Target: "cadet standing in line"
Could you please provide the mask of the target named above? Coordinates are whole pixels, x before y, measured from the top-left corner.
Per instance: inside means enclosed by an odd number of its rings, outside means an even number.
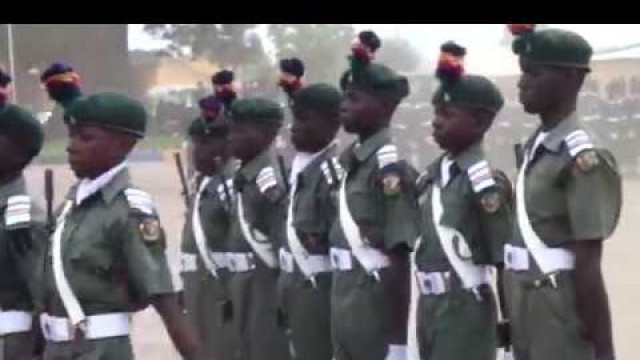
[[[233,186],[232,181],[233,167],[228,148],[228,124],[224,114],[225,106],[214,94],[199,100],[201,116],[192,121],[187,132],[193,145],[193,157],[195,170],[203,177],[199,184],[197,193],[186,218],[181,248],[182,276],[184,287],[184,297],[187,316],[198,337],[207,359],[232,360],[234,355],[233,337],[231,326],[231,307],[227,292],[228,274],[226,268],[225,244],[230,232],[232,209]]]
[[[46,244],[47,236],[43,211],[27,193],[23,172],[25,168],[40,151],[43,145],[44,135],[39,121],[30,113],[17,105],[7,103],[8,88],[11,78],[0,70],[0,360],[31,360],[36,353],[37,319],[32,315],[35,311],[34,294],[38,291],[32,280],[35,272],[43,268],[36,263],[37,255]]]
[[[45,360],[69,360],[82,359],[121,360],[134,359],[130,340],[131,314],[152,304],[161,316],[176,347],[185,359],[197,359],[195,339],[188,326],[178,303],[165,253],[166,240],[152,199],[147,193],[132,186],[126,159],[139,139],[143,138],[146,127],[146,113],[142,104],[123,95],[114,93],[101,93],[79,97],[66,103],[65,119],[69,132],[69,144],[67,148],[71,168],[80,181],[69,191],[58,218],[56,229],[51,238],[50,251],[45,254],[45,273],[41,285],[44,293],[41,300],[43,311],[41,318],[43,332],[47,341],[44,354]],[[77,86],[78,76],[67,67],[56,64],[47,70],[49,76],[43,80],[53,100],[64,97],[54,90]],[[68,81],[72,82],[53,87],[53,83]]]
[[[322,83],[303,85],[304,64],[297,58],[280,60],[281,79],[279,84],[287,94],[293,117],[290,140],[297,151],[293,160],[290,178],[290,197],[285,227],[286,240],[280,249],[280,284],[282,295],[282,306],[287,325],[290,330],[296,360],[331,360],[333,355],[331,340],[330,313],[331,265],[329,255],[329,232],[336,217],[336,196],[342,171],[335,156],[335,146],[333,142],[340,125],[339,118],[341,94],[335,87]]]
[[[592,49],[586,40],[573,32],[556,29],[534,31],[534,25],[514,24],[509,27],[516,36],[512,49],[519,57],[522,74],[518,84],[520,101],[526,112],[540,116],[540,126],[524,145],[524,158],[516,184],[516,221],[514,237],[505,248],[506,288],[509,299],[515,359],[522,360],[611,360],[615,358],[607,294],[601,269],[603,241],[613,233],[619,219],[622,198],[621,179],[615,159],[607,149],[601,147],[575,116],[577,96],[588,72]]]
[[[278,260],[276,252],[283,240],[286,205],[286,192],[285,181],[278,170],[271,148],[283,120],[283,111],[277,103],[263,98],[252,97],[233,101],[230,112],[230,143],[233,155],[241,161],[241,166],[236,172],[234,183],[236,194],[234,208],[236,212],[228,245],[228,268],[230,272],[229,289],[233,312],[233,325],[239,352],[237,360],[286,360],[291,358],[283,324],[279,315],[277,301]]]
[[[491,168],[483,150],[484,137],[505,101],[497,87],[485,77],[464,74],[463,60],[466,50],[452,41],[443,45],[436,75],[440,84],[432,99],[435,111],[433,126],[433,136],[445,153],[432,162],[418,179],[419,204],[422,218],[421,237],[415,254],[416,276],[420,296],[418,305],[417,326],[420,360],[495,360],[498,346],[497,331],[497,310],[491,285],[490,267],[495,267],[501,272],[503,265],[503,248],[512,231],[512,191],[510,182],[504,173]]]
[[[350,58],[350,69],[343,74],[340,84],[344,93],[340,116],[342,124],[347,132],[358,135],[358,139],[343,152],[341,162],[346,172],[339,189],[339,213],[330,234],[332,264],[334,271],[331,304],[332,333],[336,360],[392,360],[406,358],[407,327],[410,286],[409,254],[419,232],[417,221],[418,213],[415,191],[416,171],[405,162],[400,160],[395,146],[391,140],[389,126],[396,107],[410,92],[407,79],[385,66],[371,62],[375,52],[380,46],[380,39],[370,30],[359,34],[352,47],[353,54]]]

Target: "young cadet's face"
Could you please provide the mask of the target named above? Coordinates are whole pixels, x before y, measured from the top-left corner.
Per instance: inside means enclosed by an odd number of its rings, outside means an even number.
[[[262,152],[268,148],[275,137],[275,131],[267,129],[249,122],[242,122],[240,123],[233,123],[230,127],[229,142],[233,156],[244,162],[252,160]]]
[[[297,151],[315,153],[325,148],[334,138],[338,130],[339,122],[336,118],[332,119],[313,111],[308,111],[300,110],[293,108],[294,115],[291,130],[291,140],[294,146]]]
[[[194,146],[193,150],[194,166],[197,171],[205,175],[210,176],[214,174],[219,168],[225,164],[228,159],[228,143],[225,137],[203,137],[205,136],[193,138],[192,141]]]
[[[382,102],[372,94],[356,89],[350,87],[345,90],[341,104],[340,113],[340,120],[345,131],[349,133],[360,134],[364,134],[369,133],[376,129],[380,128],[384,117],[384,107]]]
[[[558,103],[563,101],[570,92],[568,89],[567,69],[539,65],[522,59],[520,61],[521,75],[518,83],[519,93],[519,99],[526,112],[532,114],[540,114],[554,108]]]
[[[68,159],[71,169],[78,178],[87,178],[94,179],[110,169],[124,159],[135,142],[132,136],[95,126],[89,125],[70,125],[68,128],[69,142],[67,146]]]
[[[482,121],[474,113],[471,109],[448,104],[434,106],[435,118],[432,124],[433,128],[433,135],[434,139],[443,150],[456,154],[464,150],[482,137],[483,131]]]

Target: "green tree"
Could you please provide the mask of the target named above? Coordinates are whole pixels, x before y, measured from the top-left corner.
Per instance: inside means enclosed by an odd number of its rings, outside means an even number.
[[[268,29],[268,35],[275,47],[275,54],[277,59],[296,56],[306,64],[306,78],[311,82],[321,81],[335,84],[347,66],[347,59],[350,44],[355,36],[355,31],[352,25],[342,24],[271,24]]]
[[[260,38],[253,32],[258,24],[145,24],[144,30],[153,36],[171,41],[167,48],[175,57],[205,58],[224,67],[237,69],[246,65],[251,65],[263,61],[266,55]]]

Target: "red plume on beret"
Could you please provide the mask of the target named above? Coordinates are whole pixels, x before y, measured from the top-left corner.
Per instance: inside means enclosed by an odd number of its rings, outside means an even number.
[[[463,61],[466,54],[466,49],[452,41],[449,41],[441,46],[441,53],[439,58],[436,72],[436,76],[440,81],[447,82],[455,81],[461,77],[464,72],[464,65]]]
[[[520,36],[531,33],[535,30],[536,24],[507,24],[508,29],[512,35],[516,36]]]
[[[305,71],[304,63],[300,59],[296,58],[291,58],[289,59],[283,59],[279,62],[280,72],[280,76],[278,84],[286,93],[290,96],[296,91],[301,88],[303,84],[302,79],[304,75]]]
[[[215,94],[220,101],[224,104],[226,110],[229,110],[230,105],[236,98],[236,91],[233,85],[234,75],[233,71],[229,70],[221,70],[214,74],[211,79],[214,89]]]
[[[358,36],[352,43],[351,48],[353,55],[353,57],[362,63],[369,63],[374,59],[375,53],[381,46],[381,41],[379,37],[372,31],[363,31],[358,34]]]

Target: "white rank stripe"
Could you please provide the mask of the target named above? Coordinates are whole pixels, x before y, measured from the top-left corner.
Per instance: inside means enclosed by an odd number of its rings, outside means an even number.
[[[321,165],[321,169],[329,185],[334,185],[334,180],[333,176],[329,167],[329,161],[331,161],[335,170],[338,182],[341,180],[344,174],[344,169],[340,165],[336,158],[331,158],[330,160],[324,161]]]
[[[567,145],[570,155],[574,157],[584,150],[595,148],[588,134],[582,129],[579,129],[572,132],[564,138]]]
[[[261,193],[265,193],[268,189],[278,184],[276,179],[274,167],[269,166],[262,169],[256,179],[256,182]]]
[[[7,202],[7,207],[5,211],[5,226],[9,227],[18,224],[23,223],[27,223],[31,221],[31,197],[25,195],[10,196]]]
[[[468,168],[467,173],[472,184],[474,192],[478,193],[489,187],[496,185],[489,166],[489,164],[486,160],[482,160]]]
[[[78,299],[72,290],[64,271],[62,252],[62,237],[67,217],[73,206],[72,200],[67,200],[59,218],[56,229],[52,237],[52,265],[55,285],[64,307],[67,314],[70,319],[73,326],[77,326],[85,321],[86,317]]]
[[[398,155],[396,146],[392,144],[388,144],[381,147],[376,153],[378,161],[379,167],[381,169],[385,167],[398,161]]]
[[[129,188],[125,190],[125,194],[129,203],[131,207],[141,211],[142,212],[149,215],[153,215],[155,212],[155,208],[152,197],[148,193],[137,189]]]
[[[221,182],[218,186],[217,189],[218,195],[220,200],[225,201],[232,201],[233,199],[233,194],[234,190],[233,185],[233,180],[231,179],[227,179],[226,181],[227,187],[229,194],[230,199],[227,199],[227,192],[225,191],[225,187]]]

